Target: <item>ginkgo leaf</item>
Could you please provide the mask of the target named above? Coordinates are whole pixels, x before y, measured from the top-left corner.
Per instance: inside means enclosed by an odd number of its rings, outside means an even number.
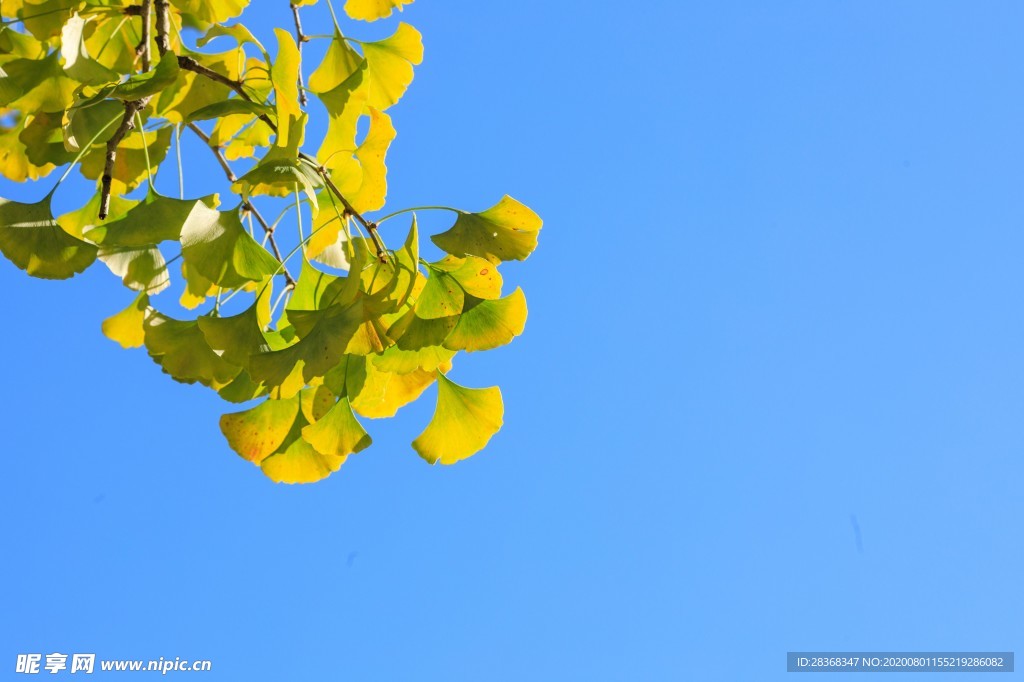
[[[405,374],[420,369],[431,371],[449,364],[457,352],[439,345],[422,347],[418,350],[404,350],[397,345],[387,348],[382,354],[371,356],[372,362],[380,369],[386,372]]]
[[[119,75],[113,70],[108,68],[91,58],[86,47],[84,37],[84,31],[88,21],[76,13],[65,23],[62,29],[60,51],[64,61],[64,71],[72,78],[80,83],[88,85],[99,85],[119,81]]]
[[[95,243],[94,234],[85,238],[84,233],[92,231],[98,219],[98,214],[101,203],[101,197],[99,193],[94,193],[86,203],[79,209],[63,214],[56,219],[58,223],[64,231],[73,236]],[[109,220],[117,221],[140,202],[120,196],[112,196],[109,208]]]
[[[53,112],[62,111],[72,104],[75,88],[79,86],[75,81],[67,77],[61,65],[59,52],[53,52],[41,59],[23,58],[5,62],[2,67],[5,76],[0,79],[0,88],[7,90],[9,94],[18,93],[16,98],[8,100],[3,104],[27,112],[44,111]]]
[[[269,62],[269,55],[263,45],[247,27],[240,23],[229,26],[225,26],[218,24],[211,26],[207,32],[196,41],[197,46],[203,47],[215,38],[223,36],[234,38],[240,48],[247,43],[255,45],[264,55],[264,58]]]
[[[237,210],[216,211],[200,203],[194,207],[189,219],[181,231],[182,255],[189,267],[210,281],[224,288],[232,289],[241,287],[251,282],[257,282],[276,273],[279,267],[276,259],[253,239],[242,224]]]
[[[200,383],[216,390],[228,385],[240,373],[241,368],[226,361],[210,348],[196,321],[181,321],[155,312],[147,316],[144,324],[145,334],[144,342],[151,358],[160,365],[165,373],[181,383]]]
[[[256,464],[260,464],[263,460],[275,452],[285,441],[291,431],[299,412],[299,403],[297,398],[286,400],[270,399],[248,410],[223,415],[220,420],[220,427],[231,448],[242,457]]]
[[[198,318],[197,323],[208,345],[225,360],[240,367],[247,368],[252,355],[269,351],[269,346],[261,331],[259,305],[258,301],[242,312],[233,316],[222,317],[205,315]],[[260,300],[269,301],[270,295],[267,291],[260,296]]]
[[[389,17],[394,9],[403,10],[403,5],[412,4],[413,0],[346,0],[345,11],[351,18],[370,22]]]
[[[465,293],[454,277],[445,272],[430,267],[426,285],[417,300],[415,310],[418,317],[427,320],[457,316],[462,313],[465,299]]]
[[[194,217],[198,222],[211,215],[210,210],[216,207],[218,200],[216,194],[197,200],[184,200],[163,196],[150,186],[146,199],[126,212],[122,217],[111,219],[87,229],[86,238],[99,245],[109,247],[148,247],[167,241],[179,241],[184,226]],[[117,215],[112,209],[112,215]]]
[[[438,462],[449,465],[469,457],[483,449],[491,438],[503,426],[503,404],[500,389],[496,387],[480,389],[467,388],[454,383],[442,374],[438,374],[437,381],[438,387],[437,404],[433,417],[425,430],[412,443],[413,447],[421,457],[433,464]]]
[[[357,124],[366,104],[366,90],[362,87],[366,76],[366,64],[364,60],[355,72],[335,88],[319,95],[329,114],[328,125],[324,139],[317,153],[317,157],[324,166],[334,172],[334,180],[341,183],[342,192],[352,191],[347,178],[353,175],[355,183],[361,182],[358,172],[358,165],[353,157],[356,147]]]
[[[455,224],[446,232],[433,236],[432,240],[438,247],[455,256],[475,255],[485,258],[496,264],[502,261],[523,260],[529,256],[536,247],[542,222],[538,215],[521,203],[506,195],[498,204],[480,213],[470,213],[460,212]]]
[[[348,389],[352,407],[360,414],[369,418],[385,418],[394,416],[398,410],[416,400],[436,378],[436,372],[416,369],[410,372],[401,374],[384,371],[368,359],[361,362],[350,360],[348,367],[348,376],[347,384],[350,388],[354,382],[352,376],[353,372],[358,372],[360,378],[358,391]]]
[[[439,261],[429,264],[432,269],[448,273],[466,293],[477,298],[490,300],[500,298],[502,287],[502,278],[496,266],[486,259],[473,256],[459,258],[452,256],[447,256]]]
[[[322,185],[319,176],[311,166],[299,158],[299,151],[307,115],[303,114],[288,127],[289,138],[284,146],[275,145],[256,166],[233,184],[232,189],[247,198],[252,195],[267,194],[277,196],[288,196],[298,187],[306,194],[315,213],[318,208],[316,193],[316,189]]]
[[[187,263],[183,261],[181,268],[182,276],[186,283],[186,287],[179,301],[182,307],[192,310],[203,304],[209,297],[215,295],[220,287],[196,272],[194,268],[189,268]]]
[[[39,202],[28,204],[0,198],[0,251],[18,267],[32,276],[47,279],[68,279],[88,268],[96,260],[97,251],[96,247],[69,234],[62,229],[52,214],[50,195]]]
[[[269,116],[274,115],[275,111],[272,107],[240,98],[234,98],[215,102],[194,110],[185,116],[186,122],[214,119],[239,114],[247,114],[253,116],[259,116],[264,115]]]
[[[149,297],[144,293],[138,296],[129,306],[120,312],[104,320],[102,324],[102,331],[105,336],[125,348],[138,348],[143,346],[145,338],[144,321],[149,312]]]
[[[318,452],[334,456],[345,456],[359,452],[371,444],[372,440],[355,416],[347,397],[343,397],[322,417],[314,423],[306,426],[302,430],[302,437]]]
[[[177,80],[162,91],[155,107],[157,115],[175,123],[179,123],[188,120],[203,120],[194,117],[194,112],[228,101],[236,101],[227,99],[232,92],[227,85],[191,71],[182,70]],[[201,66],[231,81],[240,80],[239,57],[245,55],[239,50],[231,50],[222,53],[208,54],[186,51],[184,52]],[[259,107],[256,103],[252,103],[253,108]],[[237,101],[246,102],[238,97]]]
[[[96,96],[105,99],[109,97],[126,101],[140,99],[158,94],[166,88],[175,83],[179,74],[179,67],[177,55],[172,52],[167,52],[151,71],[132,76],[126,80],[112,87],[101,89],[101,95]]]
[[[285,449],[263,460],[261,466],[264,474],[274,481],[280,483],[312,483],[323,479],[339,469],[347,457],[320,453],[303,439],[299,438],[287,445]]]
[[[59,34],[63,24],[69,18],[80,3],[68,0],[24,0],[18,4],[22,6],[14,12],[13,16],[17,16],[23,19],[22,23],[35,37],[41,40],[45,40]],[[4,15],[11,16],[7,6],[11,3],[4,1]]]
[[[171,284],[165,258],[157,247],[146,248],[100,248],[97,256],[114,274],[122,279],[122,283],[130,289],[155,295],[166,289]]]
[[[385,162],[386,153],[396,136],[396,131],[388,115],[371,107],[367,109],[371,118],[366,137],[355,151],[355,157],[362,171],[357,190],[345,194],[355,210],[361,213],[378,210],[384,206],[387,193],[387,168]]]
[[[63,140],[62,115],[58,113],[36,112],[25,117],[23,129],[18,136],[18,140],[25,146],[25,154],[31,164],[39,168],[62,165],[74,161],[74,155],[65,148]]]
[[[368,65],[369,78],[368,83],[368,104],[383,111],[398,102],[404,94],[413,79],[414,72],[413,65],[421,64],[423,57],[422,35],[413,27],[403,22],[398,25],[394,35],[379,41],[362,43],[362,49]]]
[[[0,107],[0,174],[9,179],[16,182],[22,182],[27,179],[37,179],[49,174],[55,166],[49,164],[42,166],[33,163],[28,157],[28,152],[21,136],[25,131],[26,123],[29,117],[24,116],[19,113],[13,113]],[[8,126],[7,122],[14,124]]]
[[[112,174],[114,192],[125,193],[135,188],[149,176],[149,170],[151,166],[154,174],[167,155],[170,145],[172,130],[169,126],[157,130],[130,134],[119,144]],[[80,167],[81,174],[90,180],[99,180],[104,172],[106,160],[105,145],[97,145],[81,160]]]
[[[293,120],[298,120],[303,116],[299,102],[298,79],[301,62],[301,56],[295,42],[290,33],[280,28],[275,28],[278,45],[278,54],[271,67],[271,78],[274,87],[280,140],[287,140],[290,145],[293,137],[291,130]],[[302,144],[300,135],[298,144]]]
[[[240,15],[249,4],[249,0],[170,0],[172,5],[176,7],[184,14],[204,26],[211,24],[220,24]]]
[[[325,93],[332,90],[341,84],[360,68],[364,60],[362,56],[350,46],[347,40],[336,32],[321,63],[310,76],[307,87],[309,91],[316,93]]]
[[[527,317],[527,308],[525,296],[519,287],[507,297],[496,300],[484,300],[473,297],[467,297],[465,307],[456,326],[444,341],[444,347],[453,350],[464,350],[469,352],[493,349],[508,344],[517,336],[523,333]]]

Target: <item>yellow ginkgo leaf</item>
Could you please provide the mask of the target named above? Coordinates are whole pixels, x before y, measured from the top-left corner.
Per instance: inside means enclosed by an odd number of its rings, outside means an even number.
[[[380,41],[363,43],[362,47],[368,66],[369,76],[368,89],[368,102],[370,106],[383,110],[395,104],[404,94],[413,79],[413,65],[421,64],[423,57],[422,35],[414,27],[403,22],[399,24],[393,35]]]
[[[365,430],[355,417],[347,397],[343,397],[320,419],[313,424],[307,426],[302,429],[302,436],[316,451],[335,456],[345,456],[361,451],[371,444],[371,439]]]
[[[433,416],[425,431],[411,444],[421,457],[433,464],[438,462],[448,465],[469,457],[482,449],[503,424],[503,405],[500,389],[496,387],[477,389],[463,387],[447,379],[443,374],[439,374],[437,405]]]
[[[294,398],[290,400],[268,400],[255,407],[245,411],[223,415],[220,420],[220,427],[231,448],[242,457],[258,465],[281,446],[291,431],[299,410],[299,401]]]
[[[346,459],[346,456],[327,455],[319,452],[305,440],[299,438],[290,443],[283,451],[276,453],[262,461],[261,466],[265,475],[279,483],[312,483],[323,479],[339,469]]]
[[[144,293],[138,296],[127,308],[103,321],[102,326],[102,331],[105,336],[125,348],[138,348],[143,345],[145,336],[144,323],[149,310],[149,297]]]
[[[271,78],[274,88],[279,130],[278,139],[282,141],[291,141],[290,128],[293,119],[297,121],[302,115],[299,99],[298,80],[301,58],[298,48],[290,33],[280,28],[274,28],[278,43],[278,54],[271,67]]]
[[[347,0],[345,7],[346,12],[351,18],[370,22],[389,17],[394,9],[403,10],[403,5],[412,4],[413,0]]]

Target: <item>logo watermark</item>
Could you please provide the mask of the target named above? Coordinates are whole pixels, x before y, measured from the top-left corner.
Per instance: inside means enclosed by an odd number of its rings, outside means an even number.
[[[173,672],[209,672],[212,668],[212,662],[208,660],[193,660],[176,657],[172,659],[161,658],[154,660],[98,659],[95,653],[78,653],[68,654],[55,652],[46,654],[36,653],[17,654],[15,673],[31,675],[43,673],[56,674],[63,672],[70,674],[92,674],[97,670],[104,672],[158,672],[164,675]]]

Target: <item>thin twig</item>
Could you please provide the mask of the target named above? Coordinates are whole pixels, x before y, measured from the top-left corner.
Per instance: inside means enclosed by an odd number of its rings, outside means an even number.
[[[308,106],[308,99],[306,93],[302,69],[302,58],[303,44],[310,39],[304,34],[298,6],[293,3],[290,5],[295,23],[297,46],[299,58],[298,81],[298,86],[300,103],[303,107]]]
[[[229,181],[233,183],[238,179],[220,148],[213,144],[210,137],[195,123],[188,123],[188,127],[199,137],[214,154]],[[283,256],[273,236],[274,228],[264,218],[251,201],[243,198],[243,209],[255,217],[267,235],[272,251],[279,262],[283,262]],[[285,266],[282,272],[288,284],[295,285],[295,280]]]
[[[355,218],[368,232],[376,248],[377,256],[381,263],[386,263],[388,260],[388,255],[386,247],[378,232],[376,223],[369,221],[355,210],[351,204],[342,194],[331,178],[326,168],[318,166],[317,170],[323,179],[327,187],[341,202],[345,210],[345,213]],[[309,156],[303,155],[308,160]]]
[[[201,64],[193,58],[188,56],[178,56],[179,67],[196,73],[216,82],[226,86],[238,93],[241,98],[252,103],[256,103],[254,99],[246,92],[241,81],[233,80]],[[277,125],[265,114],[261,114],[257,117],[268,125],[273,132],[277,133]]]
[[[151,50],[150,46],[151,38],[151,29],[150,20],[153,0],[142,0],[139,14],[142,24],[141,38],[140,42],[136,48],[136,56],[141,58],[143,71],[149,71],[151,67]]]
[[[112,177],[118,146],[127,134],[135,127],[134,116],[148,105],[149,97],[138,100],[124,102],[125,111],[120,124],[106,144],[106,154],[104,170],[101,183],[101,198],[98,216],[101,220],[108,218],[111,198]]]

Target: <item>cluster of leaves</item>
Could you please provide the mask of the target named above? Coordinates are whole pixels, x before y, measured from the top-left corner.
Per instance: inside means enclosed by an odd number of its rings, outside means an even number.
[[[222,416],[221,428],[231,447],[275,481],[295,483],[322,480],[371,441],[359,418],[387,418],[438,383],[434,417],[412,445],[426,461],[452,464],[481,450],[503,423],[500,389],[462,387],[447,377],[457,352],[488,350],[508,343],[524,329],[527,311],[522,290],[503,295],[500,263],[524,259],[535,249],[541,221],[529,208],[508,197],[478,214],[454,209],[455,224],[430,239],[446,255],[433,263],[422,258],[415,211],[407,208],[371,222],[365,215],[384,208],[386,189],[385,155],[396,134],[387,110],[402,98],[423,55],[420,33],[402,22],[389,38],[368,43],[343,35],[333,8],[334,30],[323,61],[304,79],[301,46],[313,38],[303,34],[299,9],[318,0],[294,0],[290,8],[296,31],[277,29],[273,54],[238,20],[249,0],[0,0],[0,174],[14,181],[43,178],[62,166],[67,170],[48,195],[34,204],[0,198],[0,251],[19,268],[36,277],[66,280],[101,260],[136,296],[129,306],[103,323],[103,333],[126,348],[141,347],[176,381],[202,384],[234,404],[259,400],[255,407]],[[182,131],[199,136],[230,181],[238,203],[223,206],[218,194],[189,199],[159,194],[152,181]],[[267,196],[294,204],[300,240],[290,254],[281,255],[273,225],[262,217],[253,198]],[[83,207],[55,218],[51,206],[52,194],[76,166],[96,191]],[[347,0],[344,11],[353,19],[375,22],[413,0]],[[327,111],[326,133],[313,154],[305,149],[309,94],[316,95]],[[178,319],[155,308],[154,298],[172,286],[171,266],[181,273],[180,309],[196,312],[193,319]],[[377,228],[380,222],[405,214],[412,222],[401,248],[389,249]],[[245,311],[228,315],[223,306],[237,294],[252,297]],[[249,167],[239,178],[229,164],[241,160]],[[301,226],[304,207],[313,220],[306,235]],[[215,53],[203,50],[214,41],[231,49]]]

